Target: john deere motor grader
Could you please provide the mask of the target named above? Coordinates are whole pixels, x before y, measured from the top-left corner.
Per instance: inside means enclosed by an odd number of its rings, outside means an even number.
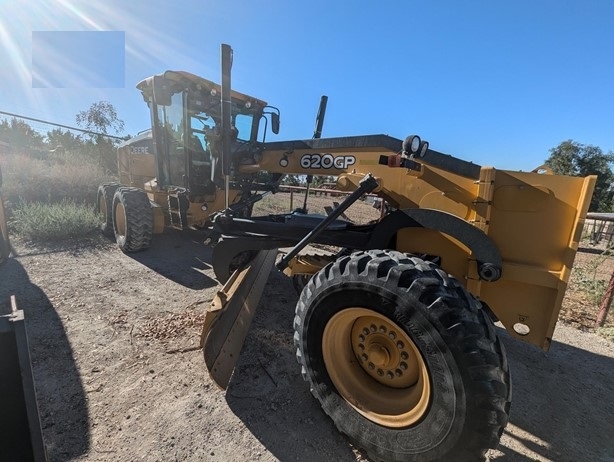
[[[306,281],[295,310],[294,337],[299,367],[313,394],[341,432],[376,461],[470,461],[482,459],[487,449],[497,445],[508,419],[511,400],[511,379],[505,352],[493,323],[499,320],[511,336],[548,350],[569,278],[596,177],[579,178],[502,170],[473,164],[433,150],[415,135],[403,141],[384,135],[373,135],[262,143],[239,155],[223,149],[224,173],[252,174],[261,170],[282,174],[335,175],[340,190],[353,191],[328,218],[297,213],[247,218],[236,217],[231,208],[216,217],[213,228],[219,237],[212,260],[216,275],[224,284],[207,313],[201,339],[210,376],[223,388],[227,386],[262,291],[280,249],[291,249],[275,264],[288,275]],[[389,212],[373,224],[357,225],[338,218],[350,204],[369,191],[378,195],[390,205]],[[301,252],[308,243],[336,246],[341,250],[332,257]]]
[[[184,71],[167,71],[140,81],[137,86],[150,109],[152,128],[127,141],[118,148],[119,183],[106,183],[99,186],[97,205],[103,232],[110,237],[114,236],[120,248],[127,253],[149,248],[154,233],[162,233],[166,226],[181,229],[204,229],[210,222],[211,214],[248,197],[253,182],[250,174],[248,179],[238,173],[225,185],[220,166],[216,161],[222,158],[221,151],[223,143],[228,143],[228,148],[235,156],[251,148],[259,138],[263,141],[270,117],[272,132],[279,133],[279,111],[263,101],[235,91],[223,96],[220,85]],[[224,108],[229,116],[228,132],[224,134],[220,129]],[[240,212],[245,216],[250,215],[250,200],[243,200]],[[227,106],[222,105],[222,95],[226,100]]]

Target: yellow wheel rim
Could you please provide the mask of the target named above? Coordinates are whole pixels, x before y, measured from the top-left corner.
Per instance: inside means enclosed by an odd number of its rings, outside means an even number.
[[[124,237],[126,234],[126,226],[125,209],[122,203],[118,202],[115,208],[115,225],[116,231],[120,237]]]
[[[428,408],[431,392],[428,369],[419,351],[412,340],[398,325],[382,314],[365,308],[347,308],[334,315],[325,327],[322,341],[323,357],[329,376],[342,397],[358,412],[373,422],[387,427],[398,428],[411,426],[420,420]]]

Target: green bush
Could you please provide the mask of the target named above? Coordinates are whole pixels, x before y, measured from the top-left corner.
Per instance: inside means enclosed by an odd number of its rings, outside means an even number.
[[[53,242],[66,240],[83,236],[91,233],[96,230],[99,224],[99,218],[92,205],[81,204],[69,199],[65,199],[58,203],[22,202],[12,211],[11,228],[19,237],[31,241]]]

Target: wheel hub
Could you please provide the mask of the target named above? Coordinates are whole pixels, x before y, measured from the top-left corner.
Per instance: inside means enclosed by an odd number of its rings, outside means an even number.
[[[352,348],[362,367],[369,375],[379,382],[395,388],[404,388],[415,384],[419,378],[417,362],[410,359],[414,354],[411,348],[411,343],[402,338],[405,334],[382,318],[367,316],[362,316],[355,321],[352,328]]]
[[[378,343],[373,343],[368,350],[368,354],[363,355],[365,360],[371,359],[376,367],[387,367],[390,362],[390,353],[386,347],[381,345]]]
[[[342,397],[361,414],[374,422],[387,427],[398,428],[410,426],[420,420],[428,408],[431,396],[429,373],[427,366],[418,349],[407,333],[386,316],[370,309],[357,307],[342,309],[329,320],[323,332],[322,343],[323,358],[330,378]]]

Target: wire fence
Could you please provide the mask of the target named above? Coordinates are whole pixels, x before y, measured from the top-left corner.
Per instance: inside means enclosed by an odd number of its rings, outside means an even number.
[[[62,133],[69,133],[76,140],[84,141],[82,135],[99,136],[113,141],[124,140],[128,138],[107,134],[73,126],[45,120],[5,111],[0,111],[0,121],[10,125],[3,130],[0,130],[0,153],[5,152],[11,152],[15,150],[24,151],[31,154],[54,150],[59,147],[50,142],[49,133],[59,130]]]

